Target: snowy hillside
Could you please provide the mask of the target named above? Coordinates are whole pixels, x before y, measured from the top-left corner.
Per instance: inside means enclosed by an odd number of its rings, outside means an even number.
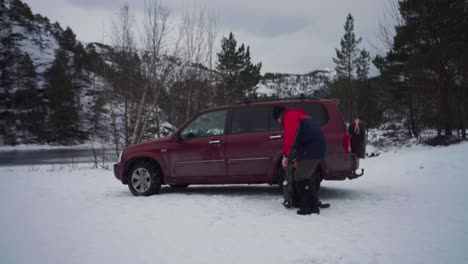
[[[51,23],[47,18],[37,14],[33,14],[27,5],[17,0],[14,4],[6,1],[4,6],[0,6],[1,10],[0,15],[0,24],[2,28],[0,32],[0,46],[5,53],[3,54],[5,62],[2,66],[7,67],[11,65],[8,60],[20,55],[28,55],[32,61],[38,77],[38,89],[44,89],[44,74],[51,66],[55,58],[55,53],[60,47],[59,40],[60,36],[64,31],[58,23]],[[0,87],[2,90],[7,87]],[[3,67],[1,70],[4,71]]]
[[[30,34],[31,30],[24,29],[26,28],[14,22],[13,21],[11,33],[18,37],[17,42],[19,50],[20,49],[24,52],[29,55],[32,60],[35,67],[36,71],[41,78],[38,84],[38,88],[44,88],[44,81],[42,77],[45,72],[51,65],[55,57],[55,52],[59,46],[57,40],[48,32],[44,29],[44,25],[37,23],[33,24],[34,30],[33,28],[34,33]]]
[[[0,219],[0,251],[3,263],[72,263],[307,263],[468,263],[468,254],[465,249],[468,242],[468,214],[466,210],[468,181],[466,161],[468,143],[441,148],[416,146],[382,154],[378,157],[361,161],[361,167],[366,169],[365,176],[352,181],[325,182],[320,192],[322,200],[331,203],[331,208],[322,210],[320,215],[298,216],[295,211],[283,209],[277,187],[264,185],[236,186],[193,186],[184,191],[164,188],[161,194],[149,197],[133,197],[127,188],[115,179],[111,171],[53,166],[1,167],[0,204],[2,215]]]
[[[35,144],[42,143],[66,145],[81,143],[99,138],[110,142],[109,135],[115,130],[120,131],[135,113],[136,103],[132,102],[133,109],[129,110],[128,96],[139,102],[136,94],[143,85],[135,84],[133,88],[116,78],[119,65],[116,61],[119,55],[112,47],[97,43],[84,44],[77,39],[71,28],[63,29],[58,22],[53,23],[39,14],[34,14],[27,4],[19,1],[0,1],[0,68],[0,145]],[[167,121],[167,115],[159,108],[159,123],[154,121],[154,113],[148,128],[148,138],[154,138],[156,127],[163,135],[174,129]],[[128,94],[129,89],[135,94]],[[173,80],[176,76],[170,76]],[[127,130],[126,135],[130,134]]]
[[[309,96],[315,96],[319,97],[322,96],[328,92],[328,86],[336,77],[336,73],[334,70],[326,69],[324,70],[314,71],[310,73],[301,75],[302,74],[296,74],[266,73],[264,77],[256,87],[256,91],[258,95],[263,96],[290,97],[302,94]]]
[[[76,131],[74,137],[70,137],[66,143],[74,143],[85,138],[93,123],[94,109],[98,103],[100,93],[103,89],[103,79],[94,72],[86,61],[87,54],[82,43],[76,40],[74,33],[70,28],[62,29],[59,23],[51,23],[47,18],[37,14],[33,14],[29,6],[21,1],[8,1],[0,3],[0,48],[2,52],[0,59],[0,117],[0,144],[42,143],[46,142],[65,143],[66,140],[57,140],[57,132],[54,126],[62,126],[63,131]],[[80,123],[80,127],[66,124],[63,120]]]

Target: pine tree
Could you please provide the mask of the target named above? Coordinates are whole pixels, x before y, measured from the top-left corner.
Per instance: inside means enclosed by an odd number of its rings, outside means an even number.
[[[65,50],[60,49],[57,50],[55,59],[50,69],[47,71],[46,76],[47,84],[45,92],[48,100],[49,115],[47,124],[49,133],[48,141],[63,144],[69,144],[74,142],[78,139],[80,139],[80,134],[78,126],[79,122],[79,118],[77,106],[77,101],[76,94],[73,88],[72,79],[68,71],[70,64],[70,60],[69,56]]]
[[[378,103],[381,99],[377,99],[376,93],[377,93],[376,89],[371,89],[370,82],[368,78],[370,67],[370,56],[368,52],[364,49],[362,49],[356,62],[356,71],[357,79],[355,82],[356,91],[356,95],[355,100],[357,108],[356,113],[361,119],[364,119],[368,126],[376,123],[376,119],[379,117],[378,110]]]
[[[354,97],[352,81],[354,78],[354,73],[359,56],[359,51],[358,46],[361,41],[361,38],[357,39],[354,33],[354,19],[352,15],[348,14],[346,22],[344,27],[345,33],[341,39],[340,44],[341,48],[339,49],[341,50],[335,49],[336,53],[336,58],[333,58],[333,60],[336,65],[335,69],[337,73],[339,79],[344,80],[346,83],[347,99],[346,97],[347,105],[348,121],[351,122],[353,112],[356,112],[353,100]]]
[[[19,58],[17,67],[19,87],[15,94],[14,101],[15,109],[19,111],[16,118],[20,123],[16,130],[23,131],[25,136],[21,139],[23,143],[35,143],[43,141],[45,136],[45,127],[43,123],[45,112],[46,112],[43,103],[43,99],[38,89],[37,80],[37,75],[35,67],[29,55],[26,53]]]
[[[61,47],[62,48],[65,50],[72,51],[74,52],[75,50],[76,44],[77,46],[76,36],[72,30],[71,28],[67,27],[63,32],[58,40]]]
[[[466,54],[466,32],[468,3],[463,0],[433,1],[412,0],[399,1],[399,8],[404,24],[395,28],[397,33],[394,39],[393,48],[383,57],[377,57],[374,62],[385,76],[394,83],[392,93],[396,97],[407,101],[406,105],[409,109],[411,122],[414,123],[413,116],[417,120],[419,114],[427,125],[436,122],[439,129],[439,136],[444,129],[446,135],[451,135],[454,116],[451,106],[451,98],[457,78],[462,79],[463,71],[463,54]],[[424,107],[414,110],[414,104],[429,94],[431,97],[426,98]],[[433,107],[438,105],[438,111],[432,111]],[[465,100],[463,96],[457,100]]]
[[[243,61],[244,67],[241,72],[240,75],[245,89],[243,92],[249,96],[253,96],[255,92],[254,87],[257,85],[261,78],[260,72],[261,68],[261,63],[255,65],[251,63],[250,53],[250,49],[248,46],[245,53],[244,52]]]
[[[368,52],[364,49],[362,49],[358,58],[356,62],[356,69],[357,79],[363,81],[367,80],[370,68],[370,56]]]
[[[29,6],[25,3],[24,3],[20,0],[9,0],[10,2],[10,18],[11,20],[20,22],[24,24],[25,25],[30,23],[34,20],[34,16]]]
[[[19,86],[20,79],[18,67],[18,62],[22,55],[22,53],[17,44],[17,39],[15,34],[12,29],[10,22],[2,20],[0,25],[6,29],[2,29],[2,34],[0,34],[0,46],[1,50],[0,55],[0,129],[0,135],[3,135],[4,141],[7,144],[12,145],[17,144],[16,122],[15,99],[15,94],[20,85]]]
[[[14,80],[13,72],[16,61],[19,56],[21,52],[17,45],[15,37],[11,27],[11,24],[5,21],[0,21],[2,22],[0,25],[6,29],[4,31],[2,28],[2,34],[0,34],[0,45],[1,49],[0,56],[0,88],[2,88],[6,91],[12,88]]]
[[[2,20],[2,18],[6,10],[5,0],[0,0],[0,20]]]
[[[218,88],[215,100],[218,105],[226,104],[237,100],[241,100],[254,92],[253,87],[259,82],[261,77],[260,72],[262,64],[260,63],[254,65],[251,61],[249,47],[245,48],[244,43],[237,48],[237,42],[234,37],[233,33],[230,33],[228,38],[222,38],[221,50],[218,54],[218,60],[216,68],[221,78],[221,82]]]

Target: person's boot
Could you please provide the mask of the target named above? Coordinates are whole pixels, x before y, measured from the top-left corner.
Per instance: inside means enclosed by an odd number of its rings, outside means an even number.
[[[313,190],[309,180],[306,180],[298,182],[299,192],[301,196],[300,198],[301,200],[300,208],[297,212],[297,214],[302,215],[308,215],[313,213],[318,214],[320,214],[320,210],[318,206],[318,202]]]
[[[298,194],[301,196],[297,198],[301,199],[300,200],[299,209],[297,212],[297,214],[302,215],[309,215],[313,212],[312,211],[310,207],[310,203],[308,200],[309,196],[308,198],[307,192],[309,188],[307,182],[308,181],[301,181],[299,182],[298,183]]]
[[[316,214],[320,214],[320,208],[319,204],[320,202],[317,196],[317,192],[314,185],[315,184],[309,183],[309,187],[308,196],[309,196],[308,200],[310,204],[311,213]]]
[[[330,207],[330,204],[328,203],[322,203],[319,199],[318,202],[318,207],[321,209],[325,209]]]

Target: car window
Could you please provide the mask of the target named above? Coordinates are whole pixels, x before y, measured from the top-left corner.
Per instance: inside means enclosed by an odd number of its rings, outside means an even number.
[[[225,126],[226,115],[227,111],[223,110],[221,111],[217,111],[205,113],[201,115],[196,118],[189,124],[185,127],[181,133],[182,140],[188,139],[209,136],[215,136],[224,134]]]
[[[231,127],[231,133],[234,134],[241,133],[245,133],[260,132],[269,131],[269,118],[271,115],[271,107],[245,107],[243,108],[235,108],[232,110]]]
[[[271,106],[270,109],[270,115],[269,119],[270,125],[270,130],[275,131],[282,130],[282,126],[274,119],[272,114],[273,108],[273,106]]]
[[[323,104],[319,103],[298,103],[294,104],[286,104],[286,107],[291,108],[301,108],[305,111],[307,115],[311,116],[315,121],[319,123],[320,127],[321,126],[329,122],[329,115],[327,110],[325,106]]]
[[[320,126],[324,125],[324,124],[328,123],[329,117],[328,111],[327,110],[323,104],[319,103],[312,103],[308,102],[310,103],[298,103],[282,104],[284,107],[289,108],[301,108],[305,111],[307,115],[311,116],[314,120],[318,122]],[[270,125],[272,130],[281,130],[283,126],[279,125],[271,116]]]

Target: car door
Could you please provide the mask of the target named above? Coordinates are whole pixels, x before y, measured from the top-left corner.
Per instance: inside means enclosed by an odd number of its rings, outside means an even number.
[[[226,149],[227,175],[232,176],[266,176],[268,171],[272,166],[273,158],[281,151],[282,137],[281,130],[276,130],[272,129],[273,119],[271,114],[272,106],[262,106],[260,107],[244,107],[232,109],[230,126],[228,135],[226,137]]]
[[[226,167],[225,152],[225,133],[227,110],[219,110],[201,114],[186,126],[180,133],[180,140],[176,147],[171,150],[171,173],[173,177],[198,177],[225,176]]]

